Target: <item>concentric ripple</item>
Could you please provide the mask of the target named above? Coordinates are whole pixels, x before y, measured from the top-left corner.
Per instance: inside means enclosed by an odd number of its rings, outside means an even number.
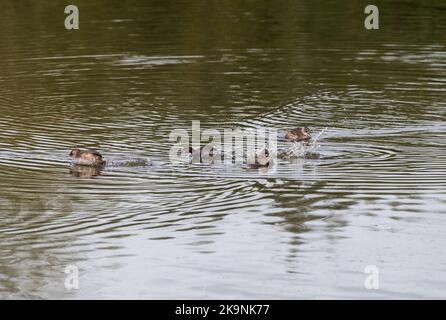
[[[383,21],[391,25],[390,12],[402,13],[398,23],[373,34],[359,32],[351,17],[364,10],[360,5],[338,6],[292,1],[272,7],[255,1],[235,7],[177,1],[175,5],[136,0],[130,9],[115,1],[105,12],[91,2],[79,0],[86,14],[80,31],[68,34],[59,21],[36,21],[37,17],[63,12],[54,4],[6,5],[0,24],[2,47],[0,54],[0,298],[179,298],[173,294],[180,291],[188,298],[377,298],[401,297],[444,298],[445,272],[444,235],[446,199],[446,86],[446,54],[442,7],[425,8],[416,16],[411,3],[385,5],[391,10],[383,10]],[[319,156],[277,160],[270,168],[252,169],[240,164],[177,164],[169,162],[170,134],[175,128],[191,131],[191,122],[199,120],[202,130],[234,128],[250,131],[260,128],[278,129],[278,148],[289,148],[292,144],[283,138],[288,130],[303,126],[310,127],[313,140],[301,149]],[[152,159],[152,166],[111,166],[71,170],[68,155],[73,147],[99,149],[106,159],[116,164],[137,159]],[[381,292],[363,290],[363,270],[369,264],[381,268],[384,281]],[[79,265],[82,276],[81,288],[74,293],[63,290],[63,270],[67,264]]]

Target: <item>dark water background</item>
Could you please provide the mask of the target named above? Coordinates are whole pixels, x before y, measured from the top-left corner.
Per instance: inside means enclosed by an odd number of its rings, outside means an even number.
[[[64,1],[1,1],[0,35],[0,298],[446,298],[446,146],[446,18],[445,1],[374,1],[380,10],[380,30],[370,31],[363,28],[365,1],[74,1],[80,11],[80,31],[64,30]],[[316,133],[324,131],[317,142],[321,160],[279,161],[270,171],[260,172],[237,166],[173,165],[168,160],[170,130],[190,127],[192,120],[200,120],[203,128],[223,128],[235,126],[247,129],[270,125],[280,131],[307,124]],[[152,168],[119,168],[105,171],[93,178],[71,176],[67,155],[73,146],[97,148],[108,158],[150,157],[155,163]],[[69,291],[64,288],[65,268],[69,263],[80,267],[79,290]],[[370,264],[379,267],[380,290],[366,290],[364,268]]]

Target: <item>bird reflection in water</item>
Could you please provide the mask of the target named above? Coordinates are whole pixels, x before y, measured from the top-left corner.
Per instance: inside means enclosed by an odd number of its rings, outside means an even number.
[[[91,166],[77,165],[73,165],[71,166],[70,167],[70,175],[74,177],[85,178],[89,178],[97,176],[99,176],[104,166]]]

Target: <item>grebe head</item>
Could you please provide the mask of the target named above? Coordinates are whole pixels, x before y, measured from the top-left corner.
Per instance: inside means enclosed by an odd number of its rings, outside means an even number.
[[[80,150],[76,148],[74,149],[72,149],[69,156],[71,157],[69,158],[73,158],[71,159],[79,157],[81,153],[81,150]]]
[[[303,129],[302,127],[302,132],[304,136],[309,138],[311,137],[310,134],[310,129],[308,127],[304,127]]]

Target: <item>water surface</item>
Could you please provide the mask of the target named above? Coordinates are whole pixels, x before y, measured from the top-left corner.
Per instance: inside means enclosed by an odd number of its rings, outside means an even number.
[[[163,1],[77,1],[81,16],[80,31],[64,30],[64,2],[3,1],[0,22],[0,298],[189,298],[193,299],[284,298],[445,298],[446,274],[445,232],[446,222],[446,49],[444,41],[446,7],[442,1],[379,1],[381,30],[368,31],[363,28],[364,5],[359,2],[281,1],[273,4],[260,1],[176,1],[170,4]],[[320,135],[316,147],[321,159],[280,160],[268,171],[249,170],[239,165],[180,165],[169,163],[169,133],[175,128],[190,128],[192,120],[200,120],[204,129],[275,127],[281,132],[304,124]],[[71,175],[67,155],[73,146],[98,149],[110,159],[152,158],[153,167],[106,169],[93,177]],[[68,291],[64,286],[66,265],[77,265],[80,273],[79,290]],[[379,268],[379,290],[366,290],[364,269],[371,264]]]

